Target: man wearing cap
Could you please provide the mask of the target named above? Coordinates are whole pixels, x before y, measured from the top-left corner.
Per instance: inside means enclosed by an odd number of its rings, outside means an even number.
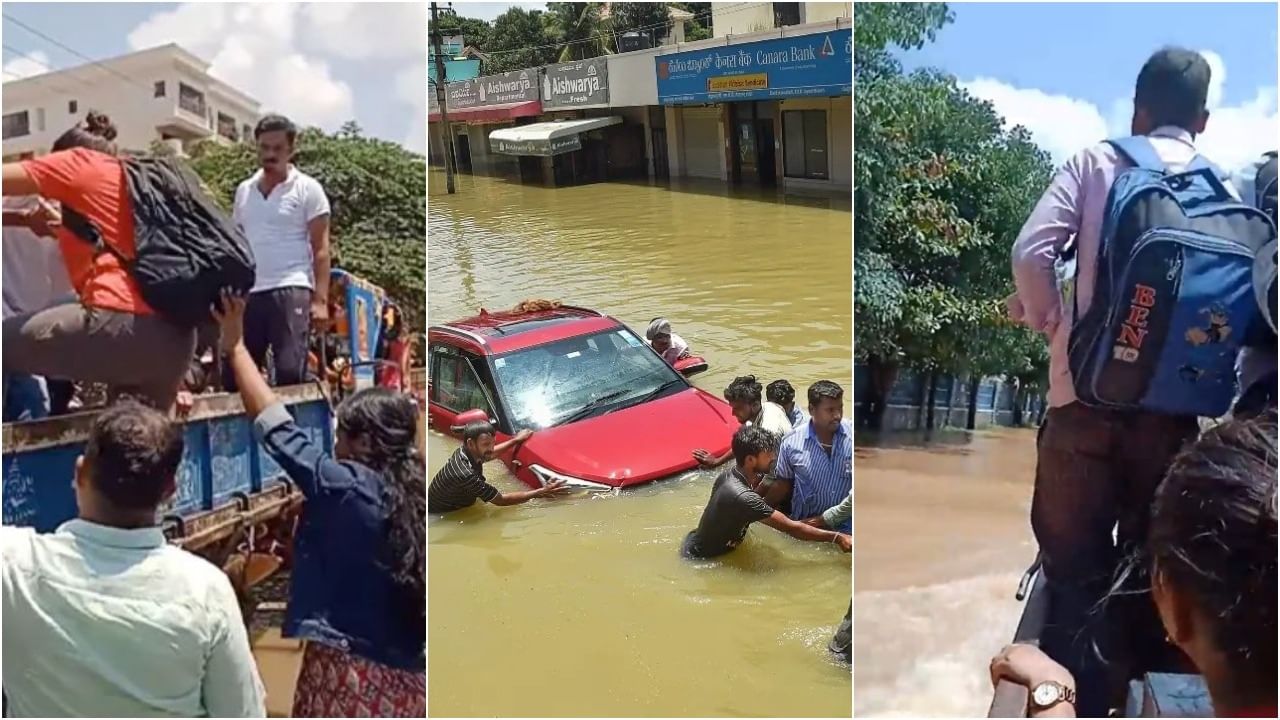
[[[645,333],[646,339],[654,350],[670,365],[674,365],[676,361],[689,355],[688,344],[678,335],[672,332],[670,323],[664,318],[659,317],[652,320]]]
[[[1115,178],[1131,166],[1110,144],[1101,143],[1078,152],[1060,168],[1023,227],[1011,250],[1016,292],[1008,301],[1012,317],[1047,336],[1050,344],[1049,409],[1037,442],[1038,457],[1030,520],[1043,557],[1050,598],[1047,625],[1042,636],[1042,649],[1072,672],[1078,683],[1077,711],[1081,717],[1106,717],[1110,679],[1100,656],[1121,662],[1133,661],[1131,652],[1163,647],[1158,618],[1148,596],[1110,600],[1105,613],[1096,612],[1124,554],[1145,540],[1147,516],[1155,489],[1182,444],[1198,434],[1197,418],[1138,412],[1117,412],[1082,405],[1075,396],[1068,364],[1072,309],[1062,307],[1053,264],[1067,241],[1074,236],[1080,259],[1074,313],[1078,318],[1090,305],[1108,195]],[[1211,69],[1199,52],[1169,46],[1154,53],[1141,68],[1136,81],[1131,133],[1147,137],[1171,173],[1183,170],[1197,156],[1196,141],[1210,118],[1206,105]],[[1111,636],[1124,642],[1119,648],[1109,645]],[[1118,522],[1120,544],[1112,539]]]

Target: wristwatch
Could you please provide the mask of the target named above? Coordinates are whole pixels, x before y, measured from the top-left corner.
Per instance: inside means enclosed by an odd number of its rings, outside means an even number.
[[[1075,690],[1055,681],[1046,681],[1035,686],[1031,691],[1030,698],[1032,707],[1037,710],[1046,710],[1060,703],[1065,702],[1074,706],[1076,699],[1076,694]]]

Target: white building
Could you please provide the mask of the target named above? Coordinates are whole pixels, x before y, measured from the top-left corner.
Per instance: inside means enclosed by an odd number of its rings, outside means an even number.
[[[712,3],[712,32],[714,37],[721,38],[731,35],[754,33],[790,26],[819,23],[841,19],[852,19],[852,3],[830,2],[765,3]]]
[[[209,64],[174,43],[113,58],[3,83],[3,157],[7,160],[46,153],[54,140],[92,110],[107,113],[118,130],[117,144],[123,152],[146,153],[154,141],[163,140],[180,153],[194,141],[212,139],[229,143],[252,136],[252,128],[260,116],[259,101],[208,74]]]

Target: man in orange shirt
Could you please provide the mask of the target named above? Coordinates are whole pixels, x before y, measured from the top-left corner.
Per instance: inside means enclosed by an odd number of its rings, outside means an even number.
[[[116,253],[131,258],[135,249],[133,212],[121,162],[116,156],[115,129],[105,115],[90,112],[86,121],[63,134],[54,144],[50,155],[3,166],[3,195],[38,195],[61,204],[62,219],[55,229],[63,261],[78,299],[6,319],[3,323],[4,371],[108,384],[113,395],[128,394],[166,411],[172,406],[195,348],[195,330],[159,316],[141,297],[138,286]],[[89,238],[97,234],[109,250],[95,246]]]

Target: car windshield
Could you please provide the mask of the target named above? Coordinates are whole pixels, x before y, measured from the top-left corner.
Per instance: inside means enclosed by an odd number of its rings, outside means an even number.
[[[560,341],[494,358],[493,365],[510,418],[515,428],[541,429],[585,418],[661,392],[665,389],[686,386],[679,375],[629,330],[620,329]]]

